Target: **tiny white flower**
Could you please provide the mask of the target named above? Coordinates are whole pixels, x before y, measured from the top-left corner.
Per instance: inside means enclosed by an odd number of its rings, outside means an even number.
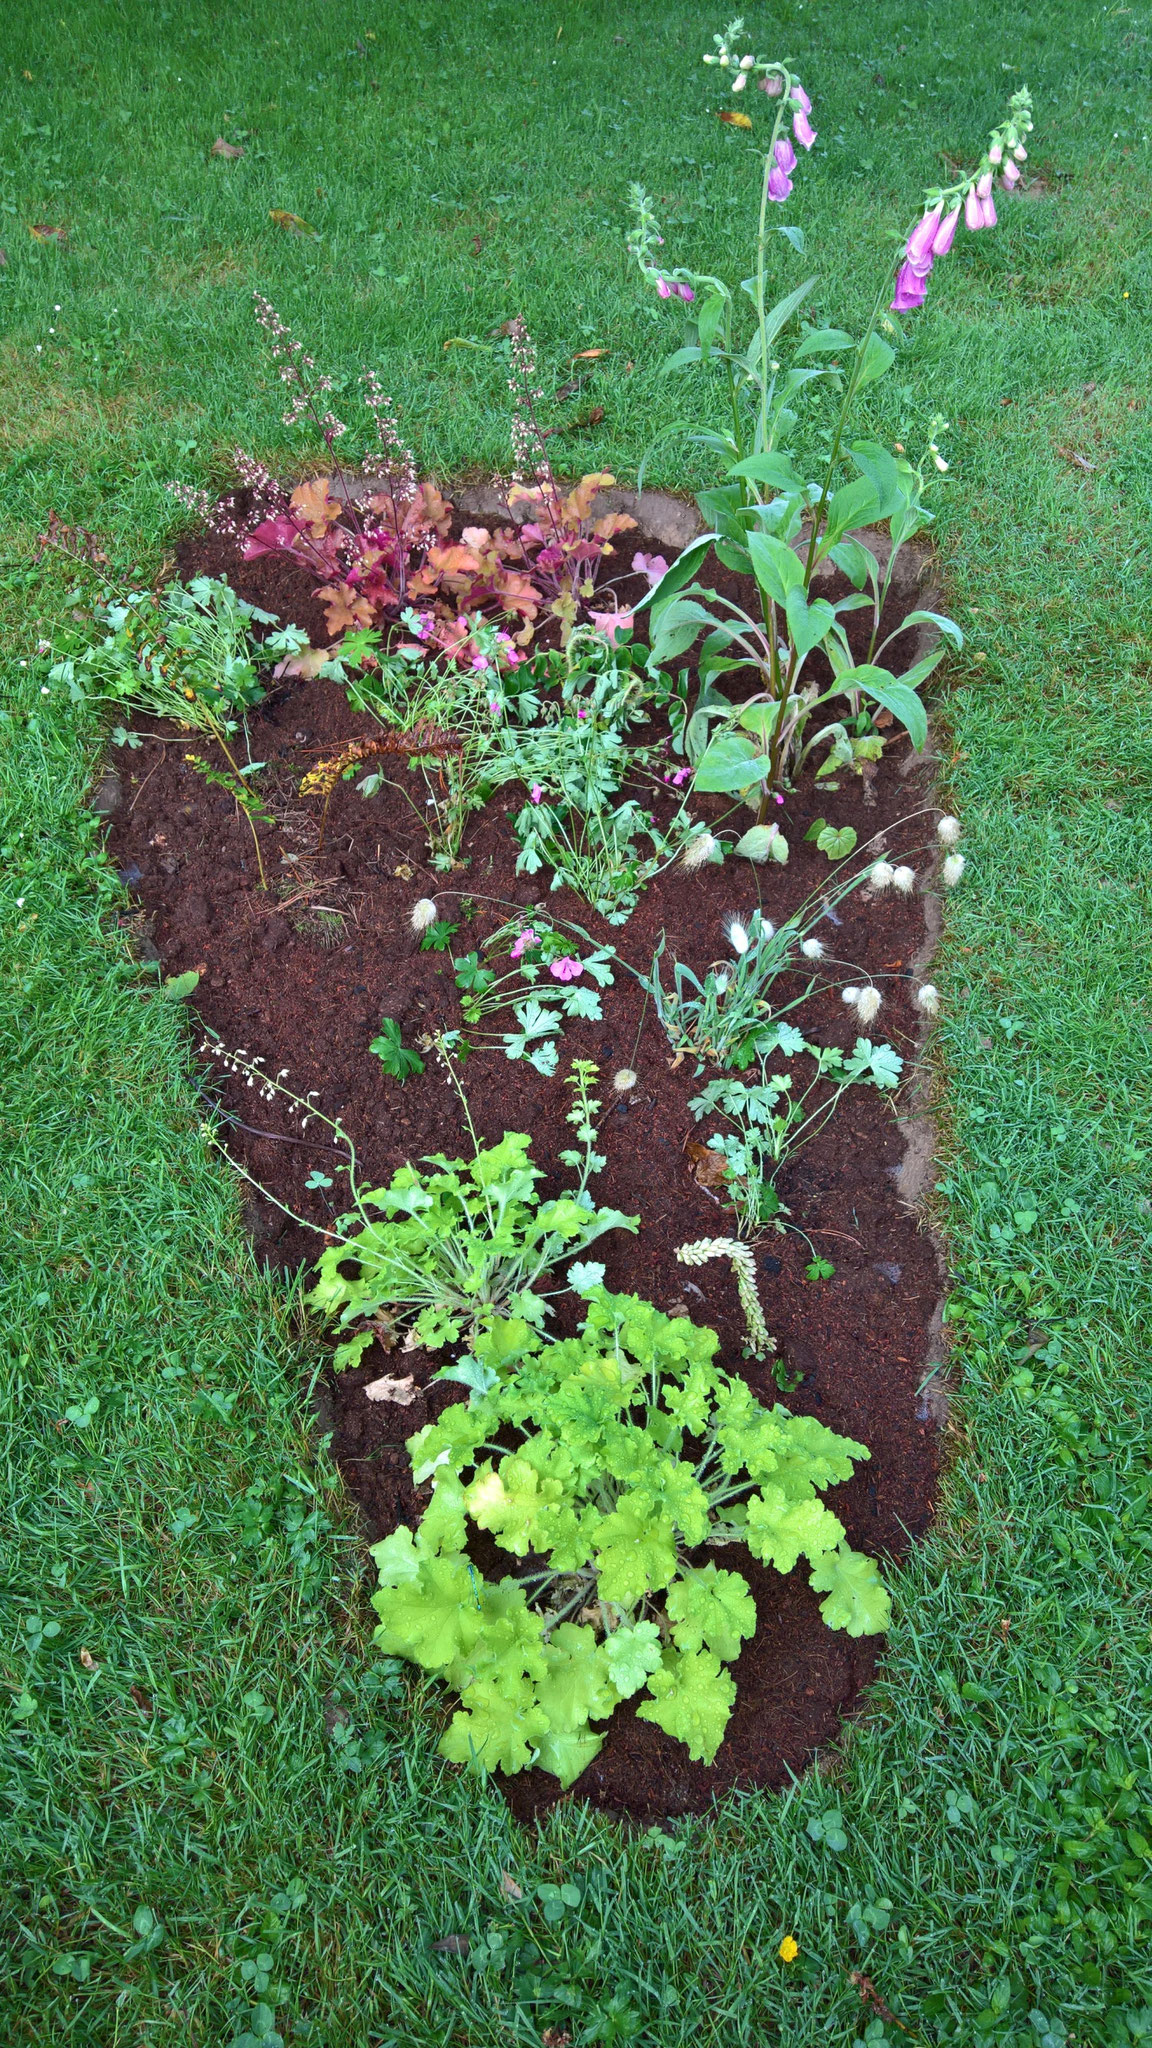
[[[42,656],[49,654],[51,651],[51,642],[45,638],[41,638],[37,641],[36,650],[37,655]]]
[[[622,1068],[613,1077],[613,1088],[618,1093],[627,1093],[637,1085],[637,1074],[629,1068]]]
[[[841,999],[846,1006],[855,1007],[861,995],[862,991],[857,986],[845,986],[841,992]]]
[[[804,957],[812,961],[820,960],[823,956],[825,949],[821,941],[814,938],[808,938],[802,942],[800,949]]]
[[[934,456],[934,464],[938,472],[945,473],[949,470],[949,464],[938,452]]]
[[[718,849],[720,843],[712,833],[705,831],[688,841],[681,854],[682,866],[691,871],[711,861]]]
[[[855,1007],[860,1022],[866,1026],[874,1020],[881,1006],[881,997],[879,991],[870,986],[860,990]]]
[[[23,896],[15,900],[15,907],[19,908],[23,908],[26,900]]]
[[[42,684],[40,693],[46,696],[50,694],[49,686]]]
[[[727,927],[727,936],[734,951],[740,956],[745,955],[749,949],[750,942],[748,932],[742,923],[734,918]]]
[[[900,866],[894,870],[892,877],[893,886],[901,893],[907,895],[914,891],[916,880],[915,871],[909,866]]]
[[[894,882],[896,870],[888,861],[880,860],[874,864],[870,872],[869,881],[872,888],[876,890],[882,890],[890,886]]]
[[[424,898],[417,901],[413,907],[410,920],[412,931],[418,934],[428,929],[437,918],[437,905],[433,899]]]
[[[945,815],[939,819],[936,829],[938,838],[943,846],[950,848],[956,845],[961,835],[962,827],[959,819],[951,815]]]
[[[916,993],[915,1002],[918,1009],[923,1013],[929,1016],[937,1016],[939,1009],[939,993],[935,986],[929,983],[921,986]]]
[[[956,886],[964,873],[966,863],[964,855],[954,853],[949,855],[942,864],[941,873],[941,879],[946,887],[951,888]]]

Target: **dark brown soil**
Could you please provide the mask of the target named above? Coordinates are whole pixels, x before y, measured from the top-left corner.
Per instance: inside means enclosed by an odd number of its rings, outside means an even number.
[[[815,815],[848,824],[927,874],[932,838],[928,771],[895,736],[870,783],[846,776],[837,792],[803,783],[777,814],[793,849],[786,868],[734,861],[690,875],[675,867],[649,887],[626,926],[604,927],[582,901],[515,873],[517,791],[503,791],[469,824],[463,871],[445,878],[429,866],[419,816],[425,792],[417,774],[390,767],[416,808],[388,789],[369,801],[346,783],[333,796],[323,854],[316,858],[318,803],[298,796],[301,773],[369,725],[331,681],[280,685],[250,721],[251,758],[269,763],[259,786],[278,823],[261,835],[273,895],[258,891],[250,836],[232,801],[189,767],[177,729],[139,721],[155,737],[118,759],[124,794],[111,823],[111,852],[139,902],[167,974],[200,969],[194,1007],[226,1044],[259,1054],[354,1135],[363,1185],[376,1186],[408,1159],[468,1150],[458,1099],[436,1062],[400,1086],[367,1049],[384,1014],[398,1020],[407,1046],[423,1031],[460,1024],[450,956],[418,950],[408,922],[414,900],[428,894],[452,917],[466,892],[476,907],[453,944],[470,950],[518,904],[572,918],[645,969],[659,940],[699,973],[725,953],[724,920],[757,904],[777,923],[827,879],[828,864],[802,836]],[[786,1402],[871,1446],[872,1460],[827,1498],[858,1548],[897,1559],[925,1529],[932,1510],[937,1456],[934,1424],[918,1391],[941,1284],[936,1250],[893,1184],[904,1150],[891,1104],[864,1087],[848,1093],[833,1121],[785,1172],[779,1186],[796,1229],[766,1235],[757,1250],[762,1297],[783,1365],[800,1380]],[[678,1244],[729,1230],[728,1212],[694,1179],[687,1146],[719,1126],[695,1124],[686,1104],[702,1085],[689,1059],[678,1066],[633,977],[619,967],[600,1023],[569,1024],[562,1043],[561,1074],[575,1055],[595,1059],[602,1070],[604,1171],[593,1185],[597,1199],[643,1219],[637,1237],[615,1234],[596,1245],[611,1287],[635,1291],[718,1329],[725,1362],[770,1403],[780,1397],[770,1369],[743,1360],[743,1325],[727,1264],[688,1270],[673,1257]],[[875,1669],[878,1645],[827,1630],[800,1570],[783,1579],[745,1556],[726,1559],[745,1573],[757,1600],[759,1630],[734,1667],[739,1699],[714,1766],[692,1765],[683,1746],[621,1707],[602,1750],[574,1789],[597,1804],[641,1817],[699,1811],[730,1786],[778,1786],[832,1741]],[[456,1393],[439,1385],[405,1408],[368,1402],[361,1389],[385,1369],[427,1380],[440,1362],[415,1352],[399,1363],[374,1347],[359,1370],[330,1378],[325,1396],[336,1455],[373,1541],[419,1512],[403,1442]],[[873,1035],[914,1056],[918,1030],[908,968],[926,940],[922,899],[857,892],[823,928],[830,951],[876,976],[885,998]],[[322,1126],[303,1143],[281,1107],[213,1069],[206,1082],[231,1118],[233,1155],[266,1190],[322,1227],[343,1205],[339,1179],[327,1195],[304,1184],[332,1155]],[[551,1194],[558,1153],[567,1142],[567,1089],[492,1051],[469,1061],[464,1074],[477,1131],[491,1141],[509,1127],[530,1133]],[[271,557],[247,566],[215,540],[183,549],[179,573],[226,573],[243,595],[324,637],[322,616],[291,566]],[[255,1194],[248,1208],[258,1250],[285,1270],[316,1257],[321,1243]],[[851,1044],[855,1021],[832,988],[805,1004],[803,1027],[818,1042]],[[512,1809],[527,1819],[556,1798],[555,1779],[529,1771],[505,1784]],[[617,1101],[609,1077],[622,1066],[636,1069],[639,1085]],[[804,1278],[814,1250],[835,1264],[830,1282]],[[719,816],[721,799],[703,799],[693,812]],[[674,799],[660,796],[653,807],[667,818]]]

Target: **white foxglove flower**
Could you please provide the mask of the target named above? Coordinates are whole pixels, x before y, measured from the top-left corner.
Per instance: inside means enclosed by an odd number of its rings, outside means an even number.
[[[931,984],[924,984],[916,992],[915,1001],[917,1008],[926,1015],[934,1017],[939,1013],[939,994],[937,988]]]
[[[914,891],[916,880],[915,871],[909,866],[904,865],[896,868],[893,872],[892,878],[893,886],[902,894],[909,895]]]
[[[960,837],[962,829],[960,820],[953,815],[944,815],[938,822],[936,830],[938,839],[945,848],[952,848],[957,844]]]
[[[860,991],[855,1006],[856,1012],[861,1024],[867,1026],[874,1020],[881,1006],[881,997],[879,991],[870,985]]]
[[[705,831],[688,841],[681,854],[681,863],[687,869],[692,871],[713,860],[721,844],[711,832]]]
[[[621,1094],[627,1093],[636,1086],[638,1077],[635,1071],[629,1068],[622,1068],[615,1073],[612,1084],[615,1091]]]
[[[800,949],[804,957],[811,961],[820,960],[824,955],[825,949],[821,941],[814,938],[810,938],[803,941]]]
[[[727,927],[727,937],[734,951],[740,956],[745,955],[749,949],[750,941],[748,933],[744,925],[734,918]]]
[[[943,862],[941,870],[941,879],[946,887],[951,888],[956,887],[964,872],[966,864],[964,855],[954,853],[949,855]]]
[[[412,931],[419,934],[425,931],[437,920],[437,905],[433,899],[424,898],[418,900],[413,907],[410,920]]]
[[[869,879],[870,886],[876,890],[882,890],[892,885],[895,878],[896,870],[888,861],[880,860],[874,864],[870,872]]]

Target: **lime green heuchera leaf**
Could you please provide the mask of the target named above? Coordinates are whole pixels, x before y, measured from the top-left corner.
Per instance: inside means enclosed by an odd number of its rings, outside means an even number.
[[[543,1177],[542,1169],[535,1167],[530,1158],[531,1138],[526,1133],[505,1132],[499,1144],[480,1151],[466,1169],[478,1188],[488,1190],[499,1184],[503,1195],[520,1201],[530,1200],[536,1180]],[[452,1161],[450,1170],[457,1172],[464,1170],[464,1161]]]
[[[756,1607],[744,1577],[709,1563],[701,1569],[689,1570],[670,1587],[665,1604],[677,1647],[684,1651],[697,1651],[705,1646],[727,1663],[738,1657],[742,1640],[756,1633]]]
[[[817,1592],[826,1592],[829,1596],[821,1604],[821,1616],[829,1627],[842,1629],[852,1637],[885,1632],[890,1622],[890,1596],[882,1584],[876,1561],[852,1549],[843,1541],[837,1551],[822,1558],[811,1573],[809,1583]]]
[[[596,1545],[601,1597],[628,1609],[647,1593],[668,1586],[677,1568],[676,1529],[670,1518],[652,1518],[649,1511],[625,1494],[612,1514],[603,1517]]]
[[[603,1651],[613,1686],[622,1698],[631,1697],[644,1684],[645,1680],[661,1663],[661,1640],[659,1627],[652,1621],[643,1620],[636,1623],[622,1623],[604,1640]]]
[[[503,1677],[475,1680],[462,1695],[462,1709],[455,1713],[438,1749],[450,1761],[488,1770],[499,1767],[513,1775],[533,1763],[540,1740],[549,1730],[548,1716],[536,1699],[534,1685],[528,1679]]]
[[[785,1574],[793,1569],[802,1554],[815,1563],[838,1544],[844,1535],[843,1523],[817,1500],[791,1501],[781,1488],[766,1484],[760,1494],[753,1495],[748,1503],[746,1544],[754,1556]]]
[[[665,1386],[662,1397],[665,1409],[683,1429],[697,1436],[703,1435],[709,1419],[712,1402],[718,1383],[718,1376],[709,1363],[697,1362],[690,1366],[681,1387]]]
[[[649,1678],[649,1690],[654,1697],[638,1706],[637,1717],[653,1722],[670,1735],[686,1744],[691,1760],[711,1764],[720,1745],[736,1696],[735,1682],[721,1668],[720,1657],[709,1651],[683,1652],[666,1649],[660,1666]]]
[[[576,1732],[590,1720],[601,1720],[610,1717],[621,1697],[611,1678],[607,1659],[591,1628],[568,1622],[555,1627],[545,1648],[546,1674],[539,1687],[539,1697],[554,1732]]]
[[[567,1790],[603,1747],[604,1735],[585,1725],[582,1729],[570,1731],[548,1730],[539,1737],[538,1753],[535,1760],[539,1767],[557,1777],[563,1789]]]
[[[465,1499],[469,1513],[478,1526],[495,1534],[502,1547],[521,1557],[542,1546],[535,1540],[537,1523],[542,1505],[563,1500],[563,1489],[558,1481],[540,1477],[526,1461],[514,1456],[502,1458],[498,1472],[487,1459],[467,1489]]]
[[[446,1672],[470,1650],[485,1621],[467,1561],[461,1556],[423,1558],[419,1575],[396,1586],[382,1585],[371,1599],[381,1621],[372,1639],[385,1654],[404,1656],[429,1671]]]
[[[464,1549],[467,1533],[464,1490],[457,1475],[445,1466],[436,1476],[431,1500],[423,1515],[419,1526],[418,1540],[421,1551],[443,1555],[457,1554]],[[374,1557],[381,1545],[371,1553]]]
[[[424,1559],[414,1540],[412,1530],[405,1525],[401,1525],[380,1542],[370,1547],[369,1554],[378,1566],[380,1586],[392,1588],[408,1585],[419,1579]],[[423,1538],[427,1514],[419,1532]]]
[[[450,1405],[436,1423],[426,1425],[406,1441],[416,1483],[423,1484],[441,1464],[457,1472],[472,1462],[472,1453],[485,1439],[494,1423],[489,1402],[483,1401],[474,1406],[461,1402]]]

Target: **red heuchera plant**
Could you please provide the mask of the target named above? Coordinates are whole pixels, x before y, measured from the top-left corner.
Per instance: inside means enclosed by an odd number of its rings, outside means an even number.
[[[419,611],[421,644],[460,660],[473,656],[472,621],[505,617],[516,626],[500,636],[502,659],[518,660],[512,649],[529,644],[543,608],[560,620],[563,641],[594,595],[599,565],[612,554],[611,537],[637,524],[623,513],[594,517],[595,499],[616,480],[606,472],[589,474],[568,494],[557,484],[546,452],[547,431],[539,424],[535,352],[521,321],[511,328],[513,416],[512,438],[518,469],[529,468],[534,481],[515,480],[503,488],[508,525],[466,527],[456,541],[451,538],[453,506],[431,481],[417,481],[413,456],[400,437],[393,408],[372,371],[362,377],[366,407],[373,414],[387,472],[375,494],[363,500],[348,482],[335,450],[347,427],[324,404],[332,385],[265,299],[256,295],[257,318],[269,337],[270,351],[289,396],[286,425],[310,416],[332,455],[332,472],[287,491],[262,465],[236,450],[239,480],[247,502],[226,498],[211,519],[215,529],[240,543],[245,560],[276,553],[289,554],[313,575],[330,636],[398,622],[406,611]],[[190,509],[205,510],[193,494],[174,484],[173,493]]]

